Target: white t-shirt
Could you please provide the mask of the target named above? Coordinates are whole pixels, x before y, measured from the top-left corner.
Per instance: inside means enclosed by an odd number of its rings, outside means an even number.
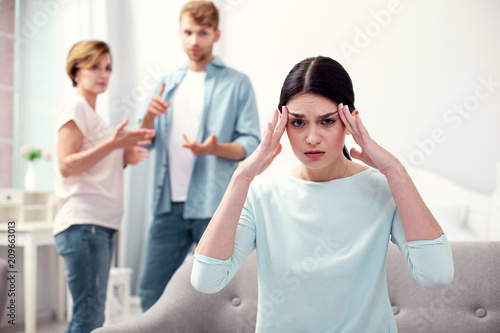
[[[182,202],[186,201],[189,186],[194,165],[195,157],[191,150],[182,146],[185,142],[184,133],[191,142],[197,138],[201,117],[204,105],[205,83],[206,72],[196,72],[188,70],[184,78],[175,91],[172,101],[172,125],[170,134],[168,151],[169,155],[169,167],[172,198],[172,202]]]
[[[123,212],[123,149],[116,149],[88,170],[78,175],[67,177],[63,177],[57,164],[54,169],[55,179],[55,191],[59,201],[59,206],[55,217],[53,233],[54,235],[76,224],[93,224],[117,230],[120,224]],[[69,121],[73,121],[84,136],[80,151],[84,151],[99,144],[107,139],[113,134],[112,130],[87,102],[83,96],[75,94],[65,101],[59,111],[56,121],[56,132]]]

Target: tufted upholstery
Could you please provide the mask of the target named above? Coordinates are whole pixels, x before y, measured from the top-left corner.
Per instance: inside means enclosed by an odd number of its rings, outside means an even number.
[[[500,332],[500,242],[464,242],[452,244],[455,267],[455,279],[449,286],[438,290],[428,290],[418,285],[409,273],[403,258],[397,247],[391,244],[388,252],[387,263],[387,270],[389,294],[398,327],[400,333],[436,332],[443,333]],[[256,257],[254,252],[247,259],[239,271],[227,287],[217,294],[210,295],[202,294],[194,290],[190,284],[192,257],[188,258],[181,268],[177,271],[160,299],[150,310],[138,317],[126,322],[95,330],[94,333],[172,333],[176,332],[193,333],[253,332],[255,327],[257,296]]]
[[[389,294],[399,333],[428,333],[432,332],[453,333],[467,332],[472,333],[487,333],[500,332],[500,242],[458,242],[451,243],[455,268],[454,281],[447,287],[436,290],[429,290],[422,287],[415,282],[406,268],[403,257],[397,248],[391,244],[387,259],[387,277]]]

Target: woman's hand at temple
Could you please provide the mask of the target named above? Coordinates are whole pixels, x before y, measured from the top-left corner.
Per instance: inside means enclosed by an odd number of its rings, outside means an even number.
[[[276,108],[270,123],[269,121],[261,142],[257,148],[248,158],[241,162],[236,172],[237,172],[246,179],[251,182],[255,177],[264,171],[270,166],[274,159],[281,151],[282,147],[280,143],[280,140],[285,130],[288,118],[288,110],[286,106],[283,106],[281,115],[280,117],[279,112]]]

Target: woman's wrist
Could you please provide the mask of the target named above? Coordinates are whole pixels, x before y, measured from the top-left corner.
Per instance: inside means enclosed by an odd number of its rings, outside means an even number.
[[[240,164],[233,174],[232,178],[233,182],[238,183],[245,183],[249,184],[254,180],[256,175],[247,171],[244,165],[240,163]]]

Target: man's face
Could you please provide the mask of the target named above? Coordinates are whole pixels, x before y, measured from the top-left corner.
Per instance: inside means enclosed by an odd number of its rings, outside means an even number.
[[[220,31],[208,26],[203,26],[196,23],[189,14],[185,14],[181,17],[180,26],[180,39],[183,45],[184,50],[192,62],[207,62],[211,60],[212,54],[213,44],[218,41],[220,35]]]

